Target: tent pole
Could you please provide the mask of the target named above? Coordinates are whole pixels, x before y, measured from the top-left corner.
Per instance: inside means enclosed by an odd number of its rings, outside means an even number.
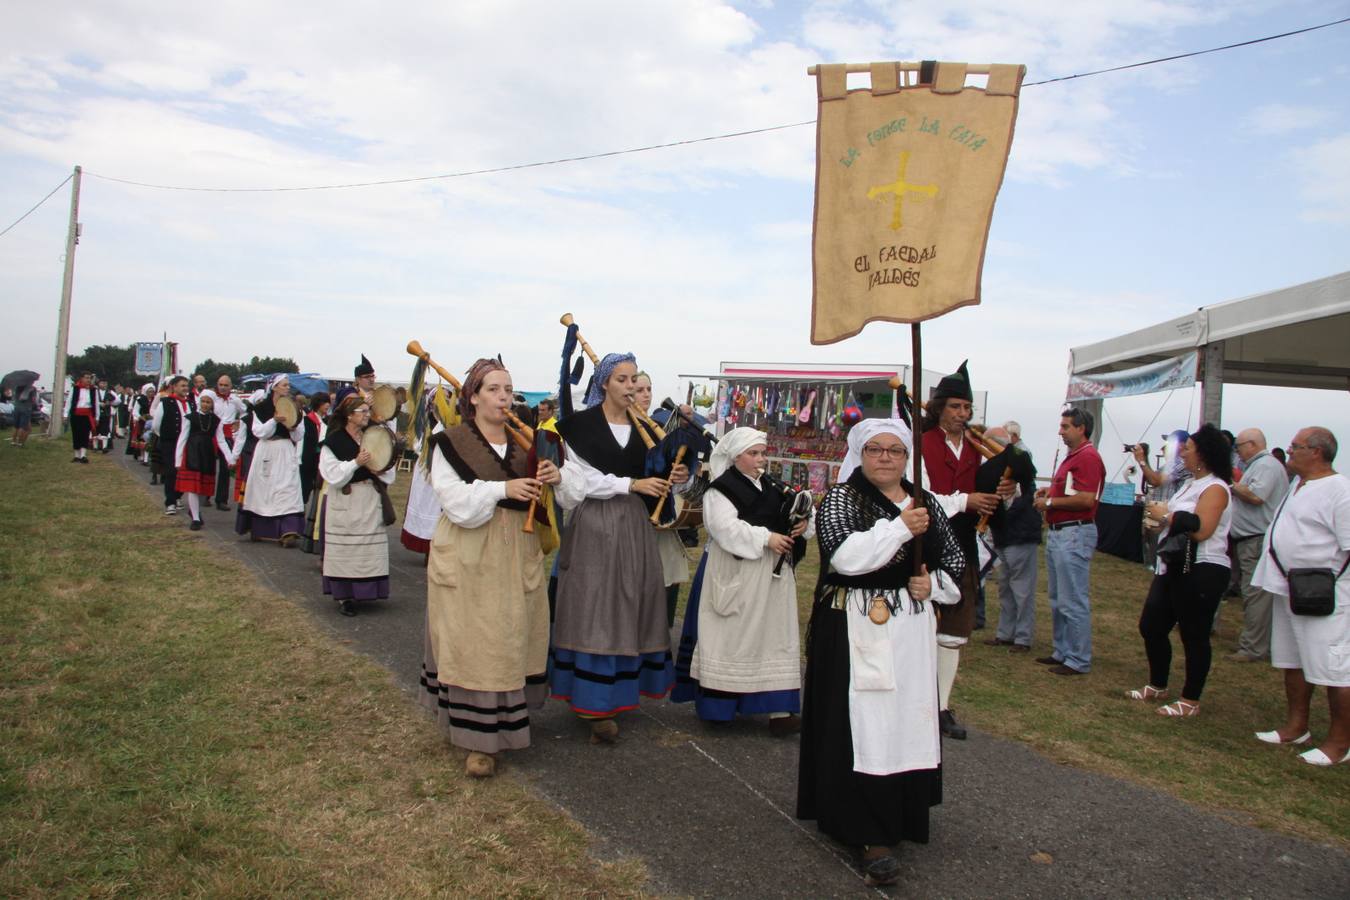
[[[1201,424],[1211,423],[1221,428],[1223,381],[1225,356],[1223,342],[1214,342],[1205,345],[1202,357],[1202,383]]]

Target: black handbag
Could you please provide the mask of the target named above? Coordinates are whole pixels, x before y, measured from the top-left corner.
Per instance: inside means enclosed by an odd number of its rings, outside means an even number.
[[[1169,574],[1187,574],[1196,558],[1197,545],[1190,537],[1190,533],[1199,529],[1201,525],[1200,520],[1192,512],[1178,511],[1172,515],[1167,538],[1158,546],[1157,554],[1167,566]]]
[[[1337,572],[1329,567],[1297,567],[1286,570],[1279,560],[1273,544],[1273,533],[1275,524],[1284,505],[1283,501],[1271,525],[1271,540],[1268,553],[1288,584],[1290,610],[1292,614],[1302,616],[1330,616],[1335,610],[1336,582],[1350,564],[1350,555]]]

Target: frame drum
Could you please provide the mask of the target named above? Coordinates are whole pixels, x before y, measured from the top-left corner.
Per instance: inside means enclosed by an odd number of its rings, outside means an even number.
[[[281,397],[274,400],[274,417],[277,421],[288,429],[294,428],[299,421],[300,416],[296,405],[290,397]]]
[[[398,414],[398,404],[395,390],[391,385],[377,385],[373,390],[369,403],[371,410],[371,422],[378,424],[393,420]]]
[[[702,502],[703,495],[709,488],[709,480],[701,475],[692,480],[685,491],[671,494],[675,518],[671,523],[656,526],[660,530],[676,530],[701,527],[703,523]]]
[[[371,458],[365,467],[370,471],[378,474],[384,472],[392,466],[395,460],[395,443],[393,435],[386,427],[379,425],[373,425],[366,428],[362,433],[361,448],[370,452]]]

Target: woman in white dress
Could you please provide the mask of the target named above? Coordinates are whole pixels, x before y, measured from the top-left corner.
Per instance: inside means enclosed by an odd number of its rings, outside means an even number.
[[[275,400],[290,395],[289,379],[283,374],[269,378],[264,397],[251,412],[250,432],[256,442],[248,469],[244,500],[235,526],[238,533],[249,533],[253,541],[277,541],[284,547],[295,546],[304,528],[304,504],[302,498],[297,444],[303,439],[304,430],[298,422],[294,428],[287,428],[275,419]]]

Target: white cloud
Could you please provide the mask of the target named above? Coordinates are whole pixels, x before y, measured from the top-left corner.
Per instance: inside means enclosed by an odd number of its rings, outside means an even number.
[[[1305,205],[1303,216],[1308,221],[1350,224],[1350,165],[1350,131],[1293,151],[1292,156],[1301,184],[1300,194]]]
[[[1262,135],[1284,135],[1295,131],[1323,126],[1332,120],[1335,115],[1333,111],[1326,108],[1273,103],[1259,106],[1252,110],[1246,118],[1247,125],[1254,133]]]

